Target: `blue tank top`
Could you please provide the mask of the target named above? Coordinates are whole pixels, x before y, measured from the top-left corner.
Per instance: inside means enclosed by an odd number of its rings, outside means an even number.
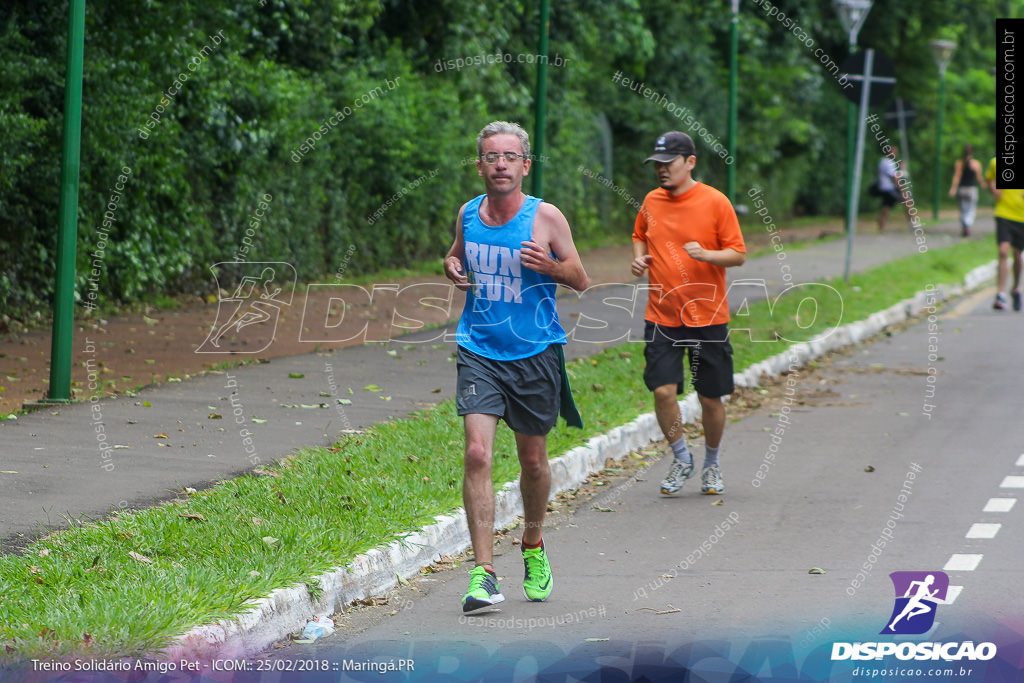
[[[516,360],[536,355],[553,343],[566,344],[566,335],[559,322],[555,302],[556,285],[551,278],[522,266],[520,259],[521,242],[532,239],[534,217],[542,200],[529,195],[514,218],[504,225],[495,227],[484,224],[479,215],[480,206],[486,195],[480,195],[469,202],[464,209],[462,226],[465,252],[464,266],[472,286],[467,292],[466,302],[456,333],[457,343],[475,353],[494,360]]]

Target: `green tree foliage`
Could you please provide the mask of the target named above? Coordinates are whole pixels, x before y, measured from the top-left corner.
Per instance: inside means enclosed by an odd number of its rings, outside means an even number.
[[[533,130],[539,1],[402,0],[145,0],[130,7],[113,0],[88,0],[87,13],[77,289],[81,297],[98,260],[98,292],[106,300],[133,301],[164,293],[210,294],[209,266],[236,259],[246,237],[253,245],[241,259],[291,262],[306,281],[328,278],[344,260],[349,274],[438,257],[447,247],[458,206],[482,188],[474,166],[476,132],[491,119],[509,119]],[[726,143],[730,3],[681,3],[674,0],[559,0],[551,9],[548,121],[544,196],[564,210],[579,237],[626,241],[638,202],[653,186],[651,170],[642,165],[658,133],[697,124],[708,132],[698,143],[698,177],[723,189],[727,168],[712,142]],[[739,195],[755,185],[766,189],[775,214],[842,212],[845,181],[846,100],[820,55],[840,65],[847,55],[847,38],[825,0],[741,0],[739,124],[735,158]],[[49,310],[57,223],[68,4],[7,0],[0,12],[0,59],[6,67],[0,100],[0,293],[6,314],[25,317]],[[938,78],[927,44],[937,36],[956,40],[959,46],[948,73],[943,182],[963,142],[973,142],[979,157],[990,157],[994,141],[994,17],[1021,16],[1021,0],[933,0],[928,3],[875,4],[858,42],[886,53],[898,68],[898,93],[919,111],[909,147],[918,193],[931,185]],[[116,183],[130,169],[106,230],[101,229]],[[271,195],[269,214],[256,223],[253,214],[264,195]],[[878,153],[868,145],[864,167],[873,169]],[[643,85],[651,95],[624,87],[621,78]],[[594,180],[594,173],[615,182],[619,193]],[[789,26],[768,12],[769,5],[789,17]]]

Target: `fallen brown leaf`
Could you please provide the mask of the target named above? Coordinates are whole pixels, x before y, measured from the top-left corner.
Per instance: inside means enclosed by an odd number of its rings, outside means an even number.
[[[262,467],[258,467],[253,470],[253,473],[257,475],[262,476],[280,477],[282,473],[271,470],[268,470]]]

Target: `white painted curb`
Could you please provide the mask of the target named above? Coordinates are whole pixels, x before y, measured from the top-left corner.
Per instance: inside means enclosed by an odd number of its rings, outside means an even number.
[[[436,523],[355,558],[348,567],[332,570],[315,579],[322,597],[314,601],[305,585],[275,590],[268,597],[251,600],[252,610],[236,618],[194,628],[161,654],[172,661],[185,658],[212,659],[240,658],[261,652],[288,635],[301,630],[309,619],[341,612],[351,601],[381,595],[398,584],[398,575],[407,578],[419,575],[419,570],[445,555],[454,556],[471,547],[465,513],[461,509],[453,515],[437,516]],[[930,306],[973,290],[995,277],[997,262],[993,261],[966,274],[963,285],[941,286],[925,291],[859,321],[848,324],[806,342],[794,344],[790,348],[735,375],[736,386],[757,386],[762,375],[775,376],[842,347],[854,344],[923,312]],[[619,460],[628,453],[664,438],[652,411],[550,461],[552,495],[578,486],[588,475],[604,468],[607,459]],[[523,512],[518,482],[509,482],[496,494],[495,529],[509,527]],[[679,403],[684,421],[691,422],[700,414],[697,398],[692,393]]]

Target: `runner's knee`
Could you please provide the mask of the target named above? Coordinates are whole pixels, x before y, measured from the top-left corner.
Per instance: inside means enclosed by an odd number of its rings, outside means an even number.
[[[467,471],[476,470],[491,467],[491,454],[489,450],[483,443],[475,441],[468,441],[466,445],[465,454],[465,467]]]

